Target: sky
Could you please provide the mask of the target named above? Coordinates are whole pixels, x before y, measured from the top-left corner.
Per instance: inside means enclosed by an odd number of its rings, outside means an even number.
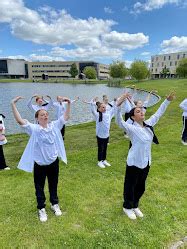
[[[14,0],[0,0],[0,58],[22,58],[29,61],[68,61],[89,60],[101,63],[110,64],[116,61],[124,61],[127,67],[135,60],[139,60],[150,61],[152,55],[183,51],[187,51],[187,0],[100,0]]]

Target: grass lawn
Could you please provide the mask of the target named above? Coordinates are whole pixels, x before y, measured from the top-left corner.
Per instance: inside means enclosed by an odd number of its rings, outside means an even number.
[[[178,98],[171,103],[165,114],[155,128],[160,144],[152,146],[152,166],[147,181],[146,192],[141,200],[140,207],[145,214],[143,219],[130,220],[122,213],[123,191],[123,185],[125,169],[125,159],[127,155],[129,142],[123,136],[123,131],[112,121],[110,143],[108,147],[108,161],[113,165],[103,170],[96,166],[97,160],[97,148],[95,134],[95,122],[66,128],[65,143],[68,160],[68,166],[60,164],[59,189],[60,205],[64,213],[62,217],[55,217],[49,207],[49,197],[46,186],[48,221],[44,223],[38,222],[32,173],[31,174],[15,169],[28,139],[27,135],[22,134],[8,136],[8,144],[4,146],[7,162],[12,170],[0,172],[0,229],[1,233],[0,240],[0,248],[109,248],[169,248],[169,246],[187,235],[187,194],[186,190],[187,184],[187,146],[182,145],[180,139],[182,124],[181,111],[178,106],[181,101],[187,96],[187,80],[157,80],[138,83],[137,87],[144,88],[148,90],[157,89],[163,101],[165,94],[170,90],[175,90]],[[159,106],[161,102],[155,106],[148,109],[146,114],[148,118]]]

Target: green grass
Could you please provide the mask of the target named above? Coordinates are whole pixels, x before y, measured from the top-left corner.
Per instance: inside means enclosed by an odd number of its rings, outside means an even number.
[[[160,145],[153,145],[152,152],[153,161],[147,181],[146,191],[141,201],[140,206],[145,215],[143,219],[138,219],[134,221],[129,220],[122,212],[122,199],[125,168],[125,159],[127,155],[129,142],[124,139],[122,131],[112,122],[110,144],[108,148],[108,160],[113,165],[103,170],[97,167],[97,150],[95,134],[95,123],[90,123],[66,128],[65,142],[68,159],[68,167],[60,163],[59,190],[60,204],[65,215],[56,218],[49,208],[49,197],[46,186],[48,221],[42,225],[38,220],[32,174],[15,169],[28,139],[25,134],[8,136],[8,144],[4,147],[6,158],[12,170],[0,172],[0,202],[0,229],[1,233],[0,248],[116,248],[167,248],[173,243],[185,237],[187,232],[187,209],[186,194],[187,176],[186,172],[187,164],[187,148],[181,144],[180,137],[182,124],[181,111],[177,105],[186,97],[187,89],[187,80],[169,80],[161,81],[155,81],[138,83],[137,87],[148,89],[157,89],[160,96],[164,97],[170,88],[177,92],[177,99],[171,103],[166,112],[156,127]],[[160,103],[147,110],[146,114],[148,118],[158,107]]]

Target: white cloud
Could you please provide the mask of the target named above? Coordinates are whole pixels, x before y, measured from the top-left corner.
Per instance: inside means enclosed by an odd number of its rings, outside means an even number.
[[[168,4],[171,4],[182,5],[180,6],[184,5],[184,1],[182,0],[147,0],[147,1],[143,3],[139,2],[136,2],[133,7],[133,11],[132,9],[131,13],[136,14],[140,13],[144,11],[151,11],[155,9],[159,9],[163,7]]]
[[[127,50],[131,50],[136,48],[141,47],[148,43],[149,39],[149,37],[144,35],[143,33],[131,34],[125,33],[121,33],[114,31],[111,32],[103,35],[103,41],[106,46],[109,47],[121,49]]]
[[[104,12],[109,14],[113,14],[115,12],[109,7],[104,7]]]
[[[150,54],[150,52],[143,52],[139,55],[145,56],[149,56]]]
[[[56,10],[48,6],[41,7],[37,10],[33,10],[25,7],[23,0],[1,0],[0,17],[0,22],[4,22],[9,24],[11,29],[11,33],[18,38],[38,44],[45,44],[50,45],[53,47],[60,47],[61,55],[55,54],[55,49],[53,49],[49,52],[42,55],[38,55],[34,54],[29,58],[33,59],[38,57],[48,60],[52,58],[73,58],[81,59],[110,58],[112,59],[121,58],[126,50],[132,50],[147,44],[150,38],[142,33],[132,34],[122,33],[112,30],[112,27],[118,23],[112,20],[106,20],[90,17],[87,19],[74,18],[64,10]],[[66,49],[62,47],[68,44],[72,49]],[[108,10],[112,11],[109,7]]]
[[[170,53],[183,51],[187,51],[187,36],[185,37],[186,36],[177,37],[175,36],[173,37],[169,40],[164,40],[161,45],[162,51],[162,53]]]

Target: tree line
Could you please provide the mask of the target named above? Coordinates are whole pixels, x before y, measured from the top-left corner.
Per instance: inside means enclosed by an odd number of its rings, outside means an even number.
[[[132,78],[138,80],[142,80],[150,77],[150,71],[148,67],[148,63],[144,61],[140,60],[136,60],[131,64],[130,68],[126,68],[125,62],[119,61],[113,62],[109,67],[109,71],[110,77],[115,79],[117,78],[122,79],[126,77]],[[178,77],[183,77],[183,78],[187,77],[187,58],[184,58],[179,61],[179,65],[176,69],[176,73]],[[83,71],[82,74],[88,79],[96,79],[97,77],[97,73],[95,68],[91,66],[86,66]],[[73,78],[74,78],[78,75],[79,71],[78,71],[76,63],[71,64],[70,73]],[[170,74],[169,69],[165,67],[165,69],[164,67],[160,73],[165,79],[169,74]]]

